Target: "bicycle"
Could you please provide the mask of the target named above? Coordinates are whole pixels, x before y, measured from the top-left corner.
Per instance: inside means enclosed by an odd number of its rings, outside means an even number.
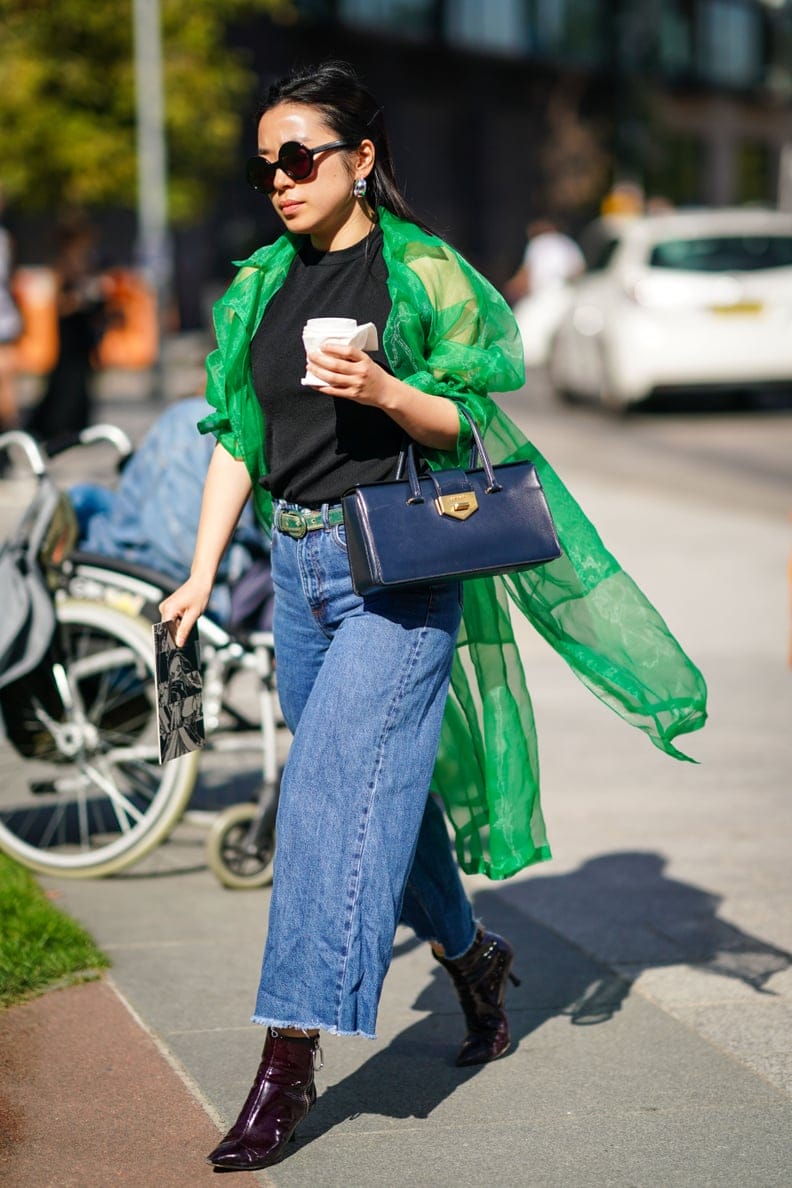
[[[0,435],[0,451],[19,445],[37,479],[36,493],[2,552],[25,570],[48,595],[53,609],[52,633],[43,659],[28,672],[0,689],[5,736],[0,742],[0,848],[38,872],[69,877],[97,877],[116,873],[138,861],[166,839],[185,812],[198,776],[201,751],[159,765],[151,624],[159,619],[158,604],[176,584],[153,570],[75,548],[76,524],[67,496],[57,488],[47,467],[48,458],[69,447],[109,439],[123,456],[132,446],[116,426],[95,426],[47,453],[31,436],[17,430]],[[235,636],[204,614],[199,622],[207,751],[223,752],[256,749],[260,756],[261,787],[257,802],[236,804],[216,815],[207,838],[207,862],[225,887],[261,887],[271,881],[279,784],[277,703],[272,635],[267,631]],[[231,687],[241,673],[253,673],[259,710],[255,721],[232,700]]]

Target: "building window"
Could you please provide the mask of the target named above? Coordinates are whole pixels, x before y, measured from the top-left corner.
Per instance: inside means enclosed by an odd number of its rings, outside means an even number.
[[[679,206],[697,205],[703,201],[702,174],[702,162],[704,158],[704,149],[700,138],[690,134],[659,127],[654,129],[647,158],[645,176],[647,199],[654,202],[665,200]]]
[[[736,200],[740,203],[753,203],[766,204],[773,202],[773,162],[769,146],[762,142],[743,140],[737,145],[736,160]]]
[[[771,11],[769,24],[768,43],[767,84],[778,100],[787,103],[792,102],[792,12],[787,7]]]
[[[533,44],[537,52],[544,57],[590,63],[601,61],[603,54],[603,0],[532,0],[533,18]]]
[[[659,63],[662,73],[671,76],[686,73],[691,70],[694,60],[693,37],[693,23],[687,7],[676,4],[663,7],[659,14],[659,37],[658,41]]]
[[[338,16],[343,24],[356,28],[367,29],[381,29],[407,36],[423,38],[431,34],[435,4],[433,0],[339,0],[337,7]]]
[[[530,45],[528,15],[525,0],[489,0],[485,5],[479,0],[447,0],[445,7],[445,36],[449,44],[466,48],[478,48],[485,51],[494,51],[517,55],[523,55]]]
[[[711,82],[733,87],[747,87],[760,81],[762,73],[762,26],[759,12],[740,0],[702,0],[698,12],[699,70],[703,77]]]

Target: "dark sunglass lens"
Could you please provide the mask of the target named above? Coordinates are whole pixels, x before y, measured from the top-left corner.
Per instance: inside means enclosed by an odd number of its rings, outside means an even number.
[[[246,173],[248,184],[259,192],[272,193],[276,166],[259,157],[250,157],[247,162]]]
[[[299,181],[307,179],[313,170],[313,156],[311,151],[301,144],[294,142],[290,142],[282,146],[279,156],[279,164],[291,179]]]

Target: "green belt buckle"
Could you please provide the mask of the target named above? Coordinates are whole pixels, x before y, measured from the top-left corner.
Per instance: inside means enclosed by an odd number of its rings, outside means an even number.
[[[290,535],[295,539],[300,539],[306,535],[308,529],[305,518],[301,513],[286,511],[281,511],[279,518],[279,527]]]

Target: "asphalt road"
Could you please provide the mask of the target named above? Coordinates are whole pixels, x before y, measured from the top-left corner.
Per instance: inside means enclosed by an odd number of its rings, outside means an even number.
[[[625,487],[650,493],[672,492],[726,510],[743,510],[785,518],[792,510],[792,393],[743,401],[742,407],[720,400],[684,396],[642,406],[620,418],[594,405],[564,404],[555,397],[543,373],[534,372],[521,393],[498,395],[498,401],[563,475],[567,469],[597,477],[605,472],[615,481],[623,481]]]

